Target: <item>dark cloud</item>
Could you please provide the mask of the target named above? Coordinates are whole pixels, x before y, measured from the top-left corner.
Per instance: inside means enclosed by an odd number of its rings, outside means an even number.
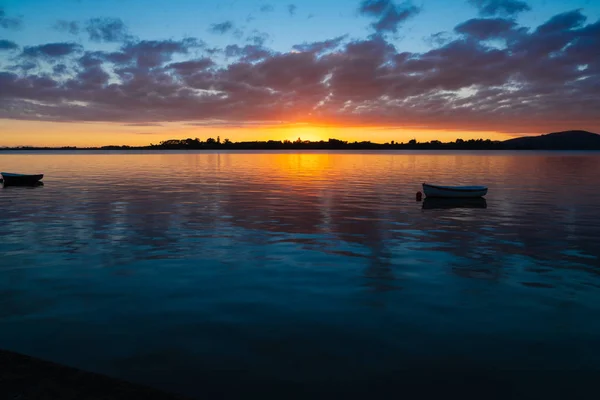
[[[296,45],[291,52],[277,52],[258,44],[226,46],[216,59],[198,57],[194,49],[206,50],[203,43],[190,39],[179,41],[133,41],[122,44],[117,52],[83,51],[72,44],[62,43],[28,47],[17,65],[0,72],[0,118],[64,121],[108,121],[126,123],[156,123],[175,121],[211,124],[216,120],[232,125],[259,121],[274,122],[338,123],[346,125],[513,131],[517,125],[523,131],[551,131],[576,128],[600,130],[597,112],[600,94],[600,21],[589,24],[579,10],[557,15],[533,29],[518,26],[514,20],[495,18],[469,20],[456,26],[454,38],[447,38],[427,52],[406,52],[394,46],[381,35],[373,35],[368,39],[351,41],[346,37]],[[26,69],[32,57],[58,58],[53,76],[46,67]],[[502,45],[490,44],[489,39],[503,39]],[[219,61],[222,54],[230,58],[226,64]],[[371,3],[373,12],[378,12],[377,3]]]
[[[569,30],[580,27],[584,24],[587,18],[583,15],[582,15],[580,9],[571,11],[559,14],[551,18],[550,20],[538,27],[536,31],[544,34],[554,32],[558,32],[562,31]]]
[[[23,52],[23,56],[31,58],[48,58],[46,59],[58,58],[66,56],[82,51],[83,49],[81,45],[74,43],[50,43],[45,45],[33,46],[28,46],[24,48]]]
[[[0,5],[0,27],[5,28],[3,29],[17,30],[21,29],[21,28],[23,24],[22,19],[19,17],[8,17],[6,14],[5,10]]]
[[[288,12],[291,16],[293,16],[295,15],[297,10],[297,6],[294,4],[288,4],[287,8]]]
[[[233,36],[237,39],[241,39],[244,35],[244,34],[243,30],[239,29],[235,29],[233,32]]]
[[[204,46],[204,44],[194,39],[185,39],[180,41],[168,40],[147,40],[135,42],[131,42],[124,44],[118,52],[99,54],[104,60],[117,64],[126,65],[134,65],[139,68],[153,68],[170,61],[173,55],[178,54],[187,54],[193,48],[198,48]]]
[[[344,35],[336,38],[324,41],[294,45],[292,48],[297,51],[306,52],[310,52],[318,54],[338,48],[342,43],[349,35]]]
[[[262,32],[255,30],[251,33],[251,34],[246,40],[258,46],[263,46],[265,43],[269,38],[270,37],[268,33]]]
[[[433,47],[437,47],[442,46],[452,41],[452,37],[449,32],[438,32],[436,33],[431,35],[425,38],[424,39],[426,43]]]
[[[226,21],[224,22],[211,25],[209,31],[213,33],[220,34],[224,34],[230,31],[234,28],[234,23],[230,21]]]
[[[67,73],[68,69],[68,67],[64,64],[58,64],[54,66],[53,67],[53,73],[56,75],[61,75]]]
[[[266,13],[274,11],[274,6],[270,4],[263,4],[259,9],[260,12]]]
[[[19,46],[15,43],[11,41],[2,39],[0,39],[0,51],[6,51],[15,50],[19,48]]]
[[[85,30],[87,31],[90,40],[97,42],[124,42],[130,38],[127,28],[121,19],[117,18],[92,18],[86,22]]]
[[[373,28],[378,32],[391,32],[396,33],[399,25],[415,15],[419,13],[419,8],[409,2],[405,2],[401,4],[397,4],[392,0],[363,0],[359,7],[359,12],[364,15],[376,18],[378,20],[372,24]]]
[[[94,66],[89,68],[81,70],[77,75],[75,79],[71,81],[67,84],[67,88],[76,90],[89,91],[100,90],[105,88],[111,76],[100,66]]]
[[[531,10],[531,8],[526,2],[519,0],[468,0],[471,4],[478,8],[480,15],[484,16],[505,15],[512,16],[522,12]]]
[[[467,35],[479,40],[484,40],[502,38],[511,33],[516,26],[515,21],[499,18],[493,19],[472,19],[460,24],[455,28],[455,32]]]
[[[239,57],[240,61],[247,62],[252,62],[267,58],[273,53],[266,48],[260,45],[247,45],[243,46],[235,45],[228,45],[225,49],[225,55],[228,57]]]
[[[95,52],[88,52],[83,53],[85,54],[81,57],[80,57],[78,61],[82,67],[87,68],[100,65],[105,61],[105,53],[97,51]]]
[[[201,71],[213,66],[214,62],[209,58],[202,58],[202,59],[173,63],[167,65],[167,68],[175,71],[179,74],[183,75],[187,75]]]
[[[54,24],[54,29],[61,32],[65,32],[74,35],[80,34],[79,33],[81,29],[79,23],[76,21],[59,20]]]

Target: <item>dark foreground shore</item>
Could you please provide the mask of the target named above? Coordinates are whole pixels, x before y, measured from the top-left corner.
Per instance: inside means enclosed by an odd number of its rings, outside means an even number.
[[[183,399],[180,397],[145,387],[110,378],[102,375],[87,372],[11,352],[0,350],[0,399],[21,400],[122,400],[128,399],[167,400]]]

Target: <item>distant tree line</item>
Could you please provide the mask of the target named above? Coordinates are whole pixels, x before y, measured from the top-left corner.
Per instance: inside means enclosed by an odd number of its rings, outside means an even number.
[[[390,149],[431,149],[435,150],[452,149],[490,149],[502,149],[502,142],[480,139],[463,140],[459,139],[453,142],[444,143],[438,140],[426,142],[418,142],[415,138],[406,143],[392,141],[385,143],[376,143],[369,141],[356,141],[352,142],[335,139],[312,141],[298,139],[294,141],[286,140],[249,141],[239,142],[233,142],[228,139],[221,141],[218,136],[217,139],[208,138],[205,142],[197,138],[179,139],[174,139],[163,141],[158,144],[151,144],[147,149],[174,150],[215,150],[219,149],[266,150],[299,150],[303,149],[314,150],[339,150],[343,149],[354,150],[360,149],[367,150]],[[108,146],[103,149],[114,149],[114,146]]]
[[[294,141],[286,140],[278,140],[233,142],[229,139],[209,138],[203,141],[198,138],[176,139],[171,139],[147,146],[106,146],[94,148],[79,148],[70,146],[54,148],[26,146],[10,148],[5,147],[0,150],[401,150],[535,150],[539,149],[552,150],[600,150],[600,135],[585,131],[576,130],[551,133],[539,136],[514,138],[504,141],[493,141],[489,139],[472,139],[468,140],[458,139],[453,142],[443,142],[436,140],[425,142],[418,142],[415,138],[406,143],[393,141],[385,143],[375,143],[368,141],[358,141],[350,142],[332,138],[326,141],[311,141],[298,139]]]
[[[152,144],[144,146],[113,145],[98,147],[80,147],[68,146],[51,148],[47,147],[23,146],[10,148],[6,147],[0,150],[238,150],[352,150],[452,150],[464,149],[469,150],[494,150],[503,149],[502,142],[481,139],[459,140],[444,143],[438,140],[426,142],[418,142],[415,138],[406,143],[393,141],[382,143],[376,143],[369,141],[356,141],[352,142],[335,139],[317,141],[301,140],[300,138],[294,141],[286,140],[249,141],[233,142],[228,139],[221,140],[218,136],[217,138],[209,138],[203,141],[198,138],[174,139],[162,141],[158,144]]]

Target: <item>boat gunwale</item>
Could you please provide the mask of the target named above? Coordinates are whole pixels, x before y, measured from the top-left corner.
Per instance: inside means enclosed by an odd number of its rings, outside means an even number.
[[[5,178],[7,177],[12,178],[35,178],[40,177],[40,180],[45,175],[41,174],[20,174],[4,172],[0,172],[0,175]]]

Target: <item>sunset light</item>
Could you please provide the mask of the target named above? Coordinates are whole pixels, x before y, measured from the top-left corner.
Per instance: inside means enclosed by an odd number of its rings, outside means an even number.
[[[600,309],[600,0],[145,0],[0,0],[0,400],[181,400],[186,399],[331,400],[458,399],[495,400],[577,400],[598,397]]]
[[[579,1],[453,0],[451,12],[438,0],[422,5],[381,0],[328,3],[327,8],[312,0],[286,6],[248,1],[229,10],[214,0],[170,2],[159,0],[143,7],[140,0],[93,2],[22,0],[5,2],[0,8],[0,88],[0,146],[32,145],[53,146],[143,145],[175,138],[220,136],[235,141],[270,140],[328,140],[392,142],[481,138],[495,140],[569,130],[600,130],[596,104],[597,57],[600,2]]]

